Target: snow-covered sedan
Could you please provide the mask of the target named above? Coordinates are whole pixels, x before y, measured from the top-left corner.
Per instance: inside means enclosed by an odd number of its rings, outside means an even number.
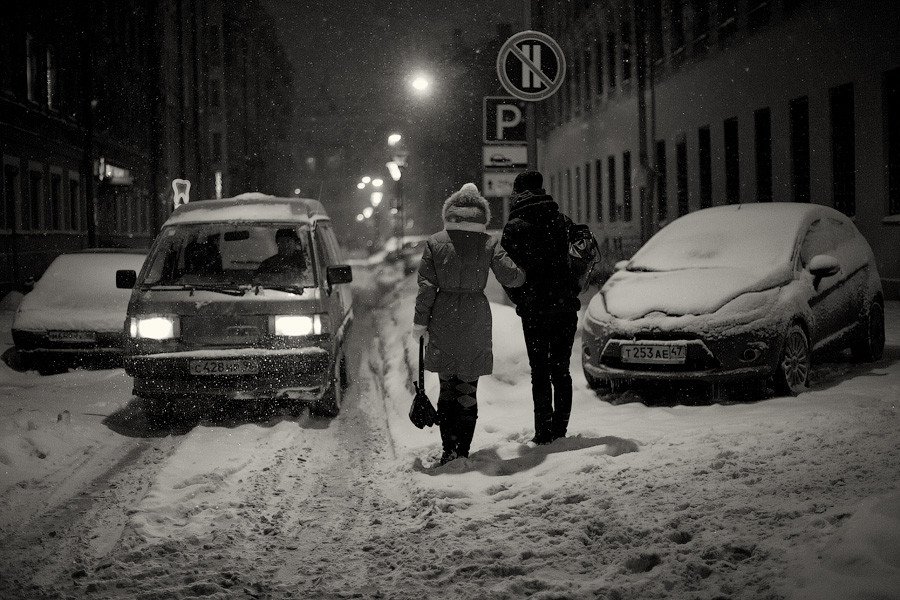
[[[147,249],[92,248],[61,255],[53,261],[28,294],[22,299],[14,318],[12,334],[20,364],[26,368],[33,367],[43,374],[55,373],[89,360],[102,359],[120,363],[124,338],[123,331],[130,291],[114,287],[113,276],[118,269],[140,270],[147,256]]]
[[[763,382],[771,378],[778,393],[796,395],[808,386],[812,354],[818,350],[850,348],[857,360],[879,360],[885,341],[882,287],[871,249],[852,222],[837,210],[816,204],[766,203],[721,206],[698,211],[677,219],[653,236],[630,260],[616,264],[617,270],[588,305],[584,322],[583,363],[585,376],[592,387],[617,386],[623,382],[647,380],[700,380],[716,384],[730,381]]]

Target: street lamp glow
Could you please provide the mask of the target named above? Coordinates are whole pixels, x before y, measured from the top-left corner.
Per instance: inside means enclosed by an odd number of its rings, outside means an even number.
[[[398,164],[393,161],[386,163],[386,165],[391,177],[394,181],[399,181],[401,177],[401,171]]]
[[[397,133],[394,133],[389,135],[388,140],[388,145],[393,146],[400,142],[402,138],[401,134]]]
[[[374,209],[370,206],[365,208],[364,208],[362,213],[365,219],[371,218],[374,212]]]
[[[371,179],[371,177],[367,176],[363,176],[361,180],[362,184],[365,184],[363,185],[370,183]]]
[[[423,94],[427,92],[431,84],[430,80],[427,75],[423,74],[418,74],[414,76],[411,82],[411,85],[416,92]]]
[[[383,180],[379,178],[377,178],[372,180],[372,185],[377,188],[377,187],[381,187],[383,184]]]
[[[365,221],[365,216],[361,213],[356,215],[356,221],[358,222],[362,222],[364,219]]]
[[[377,192],[372,192],[370,197],[370,201],[373,207],[378,207],[381,202],[383,198],[383,193],[379,191],[375,191]]]
[[[300,188],[296,188],[294,191],[294,193],[296,196],[300,196],[301,192],[301,190]]]
[[[360,182],[358,183],[357,184],[357,188],[360,189],[364,189],[366,184],[361,182]]]

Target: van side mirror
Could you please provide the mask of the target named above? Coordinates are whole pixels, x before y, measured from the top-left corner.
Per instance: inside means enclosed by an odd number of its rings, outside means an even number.
[[[327,268],[326,276],[329,287],[334,285],[348,283],[352,282],[352,268],[348,265],[335,265]]]
[[[116,270],[116,287],[119,289],[132,289],[136,283],[137,274],[135,270]]]
[[[813,257],[810,261],[808,268],[809,272],[813,275],[814,279],[813,286],[817,290],[822,279],[837,274],[840,270],[840,265],[836,258],[829,255],[820,254]]]

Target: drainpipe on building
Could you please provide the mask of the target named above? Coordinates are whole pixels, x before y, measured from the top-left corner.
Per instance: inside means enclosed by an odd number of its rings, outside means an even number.
[[[638,162],[640,171],[637,181],[639,185],[640,242],[642,246],[649,238],[653,231],[652,222],[652,184],[651,167],[649,163],[647,135],[646,76],[646,49],[647,45],[646,36],[646,0],[637,0],[634,4],[634,15],[636,50],[637,99],[638,103],[638,148],[639,158]]]
[[[85,203],[85,216],[87,223],[88,247],[94,247],[97,243],[95,182],[93,149],[94,135],[93,61],[93,31],[94,17],[91,2],[87,4],[81,12],[83,23],[81,29],[81,60],[80,65],[83,93],[81,101],[81,110],[84,130],[82,164],[81,170],[84,183]]]

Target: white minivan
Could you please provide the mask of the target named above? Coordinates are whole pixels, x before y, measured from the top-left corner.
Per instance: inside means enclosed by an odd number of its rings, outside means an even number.
[[[344,264],[332,224],[321,203],[315,200],[276,197],[252,193],[226,199],[198,201],[178,207],[164,224],[140,273],[124,270],[116,272],[117,287],[133,288],[127,312],[124,368],[134,379],[134,393],[145,399],[148,421],[159,426],[169,425],[187,400],[194,406],[227,401],[286,401],[292,406],[310,405],[319,415],[337,415],[348,378],[344,345],[353,317],[349,288],[342,285],[352,280],[351,268]]]

